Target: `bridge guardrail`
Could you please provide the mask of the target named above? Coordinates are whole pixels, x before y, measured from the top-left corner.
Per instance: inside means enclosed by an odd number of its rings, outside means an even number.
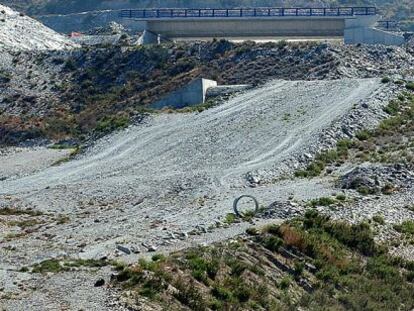
[[[380,20],[378,21],[377,22],[377,27],[388,30],[398,30],[398,29],[400,25],[398,21],[392,20]]]
[[[121,10],[120,17],[125,18],[149,19],[166,18],[208,18],[263,17],[271,17],[314,16],[353,16],[376,15],[377,11],[376,7],[339,7],[335,8],[248,8],[226,9],[141,9],[137,9]]]

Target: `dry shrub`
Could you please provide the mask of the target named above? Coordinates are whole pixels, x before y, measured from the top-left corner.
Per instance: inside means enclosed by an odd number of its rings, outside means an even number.
[[[288,225],[284,225],[280,226],[280,233],[286,245],[296,247],[302,251],[304,251],[306,247],[306,243],[302,233],[295,228]]]

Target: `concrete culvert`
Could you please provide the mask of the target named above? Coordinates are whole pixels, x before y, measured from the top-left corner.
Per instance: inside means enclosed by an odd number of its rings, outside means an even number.
[[[258,210],[259,210],[259,206],[258,202],[256,198],[250,195],[242,195],[235,199],[233,204],[233,208],[234,212],[238,217],[242,217],[246,215],[246,213],[252,213],[257,214]],[[253,209],[252,206],[252,202],[253,204]]]

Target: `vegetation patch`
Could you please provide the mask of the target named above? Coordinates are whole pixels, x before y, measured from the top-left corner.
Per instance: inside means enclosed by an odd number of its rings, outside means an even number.
[[[390,81],[392,80],[388,77],[383,77],[381,80],[381,82],[385,84],[386,83],[392,82]]]
[[[314,160],[303,170],[299,170],[295,172],[295,176],[298,177],[307,178],[319,176],[325,169],[327,165],[330,165],[338,163],[343,163],[348,157],[348,150],[352,147],[353,143],[350,139],[344,139],[339,141],[338,141],[337,145],[335,149],[325,151],[320,153],[316,155]]]
[[[10,73],[11,72],[4,71],[0,69],[0,84],[5,84],[10,82],[12,77]]]
[[[374,216],[373,216],[372,220],[377,223],[381,225],[384,225],[385,223],[384,217],[381,215],[376,215]]]
[[[337,198],[333,197],[322,197],[320,198],[311,200],[308,204],[312,207],[323,206],[329,206],[337,204],[338,202]]]
[[[86,267],[93,268],[97,268],[109,265],[113,265],[116,263],[109,261],[105,260],[101,260],[87,259],[88,260],[80,259],[73,260],[67,259],[49,259],[41,262],[31,267],[31,269],[26,267],[22,268],[33,273],[49,273],[47,272],[57,273],[66,271],[70,271],[73,268]]]
[[[79,146],[78,146],[74,148],[71,148],[69,155],[56,161],[51,165],[53,166],[57,166],[62,164],[68,162],[76,157],[81,151],[81,147]]]
[[[356,162],[354,163],[368,162],[388,164],[398,164],[410,167],[414,167],[414,95],[409,92],[404,92],[398,96],[396,100],[391,100],[383,110],[389,114],[389,118],[383,120],[374,130],[363,130],[356,133],[355,138],[351,140],[347,139],[338,141],[336,148],[317,154],[312,162],[303,170],[299,170],[295,172],[295,176],[308,178],[318,176],[325,172],[326,166],[338,166],[347,161]],[[382,193],[387,194],[393,193],[395,190],[391,185],[387,185],[382,189]],[[368,188],[362,187],[357,191],[363,194],[371,194]]]
[[[11,208],[7,207],[5,208],[0,208],[0,215],[5,216],[15,216],[24,215],[35,216],[39,216],[43,215],[43,213],[39,211],[29,210],[30,209],[25,209]]]
[[[16,144],[25,140],[37,138],[47,138],[53,141],[72,139],[82,142],[91,136],[104,135],[138,121],[149,112],[155,112],[147,107],[177,89],[200,77],[216,80],[220,84],[240,84],[259,85],[275,78],[297,80],[317,77],[321,79],[329,75],[330,69],[337,66],[336,58],[330,53],[320,53],[329,50],[328,46],[311,42],[257,44],[253,42],[235,43],[224,40],[214,40],[210,42],[192,43],[165,43],[161,45],[145,46],[128,45],[126,42],[118,46],[107,46],[94,49],[85,47],[78,49],[76,53],[70,53],[63,58],[60,52],[42,53],[30,55],[36,68],[27,68],[27,78],[34,91],[42,92],[46,89],[50,90],[48,100],[48,108],[46,113],[28,113],[28,106],[33,110],[39,109],[37,105],[38,97],[6,95],[5,101],[15,104],[16,109],[22,110],[22,114],[18,116],[10,113],[5,113],[0,121],[0,142],[6,144]],[[34,85],[34,73],[43,71],[47,65],[53,65],[58,72],[50,75],[50,84]],[[183,112],[202,111],[216,105],[219,101],[209,100],[203,104],[178,110]],[[14,61],[24,67],[24,60],[30,56],[24,53],[15,56]]]
[[[137,300],[141,295],[161,306],[168,306],[168,310],[301,310],[368,310],[389,310],[393,309],[410,310],[414,307],[414,298],[412,294],[414,290],[414,263],[389,256],[386,246],[375,244],[374,234],[369,225],[364,223],[354,225],[332,220],[311,209],[301,218],[294,219],[279,225],[270,225],[260,229],[250,230],[253,234],[248,239],[240,238],[235,241],[219,243],[213,246],[194,248],[165,257],[156,257],[151,261],[140,260],[138,264],[130,266],[118,266],[118,273],[113,281],[113,285],[132,292]]]
[[[398,232],[409,235],[413,235],[414,237],[414,221],[410,220],[407,220],[398,225],[395,225],[394,227]]]

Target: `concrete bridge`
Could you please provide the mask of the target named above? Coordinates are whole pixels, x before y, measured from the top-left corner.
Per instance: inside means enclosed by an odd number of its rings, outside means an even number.
[[[156,43],[160,37],[173,39],[190,38],[237,38],[294,37],[344,37],[345,43],[350,44],[362,43],[373,44],[401,45],[404,41],[404,37],[394,32],[389,32],[375,27],[376,22],[380,19],[376,7],[340,7],[336,8],[248,8],[226,9],[153,9],[123,10],[119,13],[121,17],[145,23],[146,35],[142,43]]]

